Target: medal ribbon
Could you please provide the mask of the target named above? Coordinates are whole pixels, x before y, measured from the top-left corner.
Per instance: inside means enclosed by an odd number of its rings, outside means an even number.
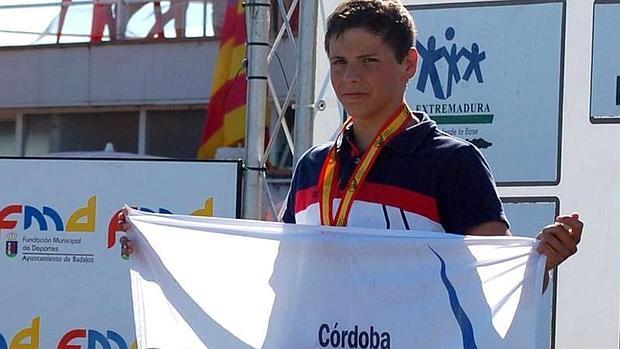
[[[319,205],[322,225],[340,226],[346,226],[349,214],[353,203],[360,187],[364,182],[369,172],[384,146],[397,134],[404,128],[411,119],[410,110],[406,105],[403,105],[400,111],[396,113],[385,122],[360,160],[347,184],[342,198],[334,217],[332,204],[337,188],[337,183],[336,179],[339,166],[336,151],[336,144],[331,148],[323,165],[321,172],[319,184],[320,192],[320,201]],[[342,132],[354,122],[350,116],[345,122],[337,138],[342,137]]]

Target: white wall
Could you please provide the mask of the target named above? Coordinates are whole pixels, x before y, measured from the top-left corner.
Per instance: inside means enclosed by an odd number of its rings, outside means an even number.
[[[132,105],[195,104],[207,103],[211,92],[212,74],[217,56],[219,43],[215,41],[172,41],[159,43],[102,44],[98,45],[80,44],[61,46],[50,46],[7,48],[0,48],[0,110],[11,108],[73,107]],[[278,51],[289,81],[292,81],[295,60],[286,40]],[[274,57],[270,71],[279,94],[285,95],[286,89],[281,69]]]

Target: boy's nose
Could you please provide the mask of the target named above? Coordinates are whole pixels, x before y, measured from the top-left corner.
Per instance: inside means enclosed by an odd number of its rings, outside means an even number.
[[[349,64],[346,69],[344,75],[344,77],[345,81],[354,82],[359,81],[361,77],[361,70],[358,64]]]

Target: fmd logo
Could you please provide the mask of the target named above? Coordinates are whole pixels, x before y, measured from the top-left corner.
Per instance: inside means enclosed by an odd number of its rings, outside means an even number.
[[[30,205],[14,204],[8,205],[0,210],[0,231],[5,229],[10,230],[15,229],[18,223],[17,216],[23,218],[23,230],[26,231],[32,227],[35,220],[38,225],[38,229],[43,232],[51,229],[48,220],[53,224],[53,230],[57,232],[84,233],[91,233],[95,231],[96,225],[96,211],[97,201],[96,196],[91,196],[88,200],[86,206],[79,208],[70,214],[66,220],[61,217],[57,210],[49,206],[44,205],[41,209]]]
[[[59,341],[56,347],[58,349],[110,349],[114,348],[123,349],[137,349],[137,341],[129,342],[117,332],[110,330],[103,332],[97,330],[81,328],[76,328],[65,333]],[[41,325],[41,316],[36,316],[32,321],[29,327],[26,327],[20,330],[13,336],[8,336],[0,332],[0,349],[37,349],[42,348]],[[42,349],[52,348],[50,345]],[[43,326],[45,329],[50,327]],[[45,331],[42,335],[46,335]]]
[[[118,230],[118,217],[122,210],[117,210],[110,219],[108,225],[108,230],[107,249],[113,249],[117,242],[117,234],[124,232]],[[212,217],[214,214],[214,198],[209,196],[204,202],[202,207],[193,211],[191,214],[193,216],[203,216]],[[144,207],[135,207],[133,208],[145,212],[153,213],[157,212],[161,214],[173,214],[171,211],[165,208],[160,208],[156,211],[150,208]],[[122,258],[127,260],[130,258],[127,256],[121,255]]]

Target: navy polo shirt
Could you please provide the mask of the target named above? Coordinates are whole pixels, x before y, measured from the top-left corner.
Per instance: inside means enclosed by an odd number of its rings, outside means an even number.
[[[365,181],[359,189],[348,218],[348,226],[447,232],[464,234],[472,226],[491,221],[499,221],[508,224],[488,165],[477,148],[471,144],[439,130],[434,122],[425,113],[414,112],[421,122],[404,130],[385,145]],[[289,223],[320,225],[319,194],[319,177],[325,159],[334,142],[310,148],[301,158],[295,170],[287,201],[287,206],[283,221]],[[340,164],[339,181],[339,190],[334,201],[334,213],[339,203],[339,199],[361,156],[352,142],[352,130],[345,130],[343,138],[336,145]]]

